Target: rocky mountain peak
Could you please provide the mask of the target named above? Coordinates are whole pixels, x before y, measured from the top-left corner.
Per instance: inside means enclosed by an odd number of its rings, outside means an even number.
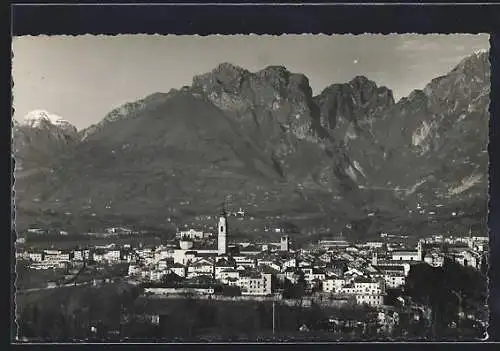
[[[372,118],[372,117],[394,105],[394,99],[392,91],[383,86],[379,86],[373,81],[364,76],[357,76],[349,82],[341,84],[334,84],[329,86],[322,91],[319,96],[315,97],[316,102],[320,107],[320,115],[321,125],[328,129],[335,129],[336,126],[343,121],[349,123]]]
[[[228,63],[223,63],[210,72],[193,78],[193,90],[204,94],[209,101],[219,108],[229,113],[240,125],[259,133],[263,128],[290,131],[297,137],[301,139],[310,137],[311,123],[318,117],[312,98],[312,90],[305,75],[292,73],[283,66],[269,66],[259,71],[254,73]]]
[[[139,115],[147,109],[151,110],[155,108],[166,100],[175,93],[177,93],[177,90],[166,93],[157,92],[149,95],[139,100],[132,102],[128,102],[114,109],[110,112],[98,123],[90,126],[80,132],[80,139],[85,140],[109,124],[127,118],[132,118]]]
[[[446,75],[433,79],[424,89],[425,94],[428,96],[432,104],[441,108],[450,104],[454,106],[454,111],[458,111],[464,109],[468,104],[476,99],[489,93],[490,85],[490,68],[489,55],[488,51],[481,51],[468,56],[463,59]]]
[[[71,123],[65,120],[59,116],[48,112],[44,110],[35,110],[30,112],[24,117],[23,122],[19,125],[39,129],[52,129],[60,131],[71,135],[76,134],[77,130]]]
[[[328,225],[344,227],[346,223],[364,218],[368,230],[374,232],[391,223],[405,223],[429,226],[429,218],[408,212],[416,202],[431,205],[438,202],[444,206],[466,206],[470,199],[483,199],[487,185],[487,155],[484,151],[487,142],[489,91],[489,63],[484,52],[466,58],[447,74],[433,80],[422,90],[416,90],[396,104],[391,90],[360,75],[345,83],[330,85],[313,98],[307,77],[289,71],[283,66],[270,66],[254,73],[226,62],[211,71],[194,77],[192,85],[165,94],[157,93],[114,109],[101,122],[87,130],[86,140],[73,149],[62,143],[52,144],[39,133],[18,134],[16,141],[24,141],[29,148],[16,147],[15,155],[26,171],[46,168],[58,153],[67,152],[37,184],[31,172],[17,185],[16,196],[25,200],[20,205],[36,206],[31,199],[42,197],[59,209],[62,203],[76,213],[82,206],[83,199],[91,198],[100,204],[113,203],[112,209],[94,208],[96,215],[112,213],[139,217],[169,211],[187,216],[191,213],[209,213],[216,202],[230,193],[238,206],[247,205],[265,213],[309,213],[328,217]],[[388,216],[366,219],[365,211],[377,210]],[[474,200],[471,216],[481,211]],[[314,227],[323,219],[314,219]],[[377,223],[378,218],[386,218],[383,223]]]

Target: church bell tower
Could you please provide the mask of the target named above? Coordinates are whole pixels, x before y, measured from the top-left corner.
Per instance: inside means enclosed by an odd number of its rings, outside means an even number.
[[[218,253],[219,255],[223,255],[227,254],[227,217],[225,209],[225,207],[223,204],[219,218],[218,225]]]

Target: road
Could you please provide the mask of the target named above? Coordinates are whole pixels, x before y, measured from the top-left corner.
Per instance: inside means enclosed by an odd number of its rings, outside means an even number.
[[[39,291],[50,290],[55,289],[68,287],[83,286],[91,285],[93,283],[91,282],[81,282],[83,283],[79,283],[73,284],[75,283],[65,285],[55,286],[50,286],[39,288],[35,288],[19,290],[15,291],[18,293],[22,293],[20,294],[26,293]]]

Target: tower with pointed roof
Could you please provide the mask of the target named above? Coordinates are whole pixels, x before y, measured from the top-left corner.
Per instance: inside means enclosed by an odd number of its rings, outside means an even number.
[[[223,255],[227,254],[227,216],[224,204],[223,204],[221,208],[221,212],[219,217],[218,226],[218,253],[219,255]]]

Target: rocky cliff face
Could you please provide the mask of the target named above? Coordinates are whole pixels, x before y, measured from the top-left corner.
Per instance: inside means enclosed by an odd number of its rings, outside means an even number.
[[[287,179],[295,178],[297,181],[305,176],[299,173],[301,168],[315,168],[318,173],[323,156],[319,154],[314,158],[314,162],[310,162],[306,165],[297,163],[298,154],[307,153],[309,148],[314,148],[319,144],[324,144],[328,135],[319,123],[319,113],[318,108],[313,99],[308,79],[303,75],[289,72],[286,68],[279,66],[271,66],[254,73],[224,62],[211,72],[194,78],[192,87],[192,91],[205,97],[213,104],[219,108],[236,122],[242,131],[258,144],[273,161],[278,172]]]
[[[229,196],[234,204],[262,214],[271,213],[290,214],[290,219],[312,215],[321,218],[307,225],[315,227],[325,224],[332,230],[345,230],[345,223],[353,223],[358,233],[376,232],[389,223],[414,222],[436,221],[424,215],[417,217],[410,215],[416,205],[461,207],[460,203],[472,203],[480,218],[485,219],[485,208],[476,205],[486,203],[488,107],[489,103],[489,62],[487,53],[477,53],[463,60],[447,75],[433,80],[422,90],[417,90],[396,103],[391,90],[361,76],[343,84],[333,84],[317,96],[313,96],[306,76],[289,72],[284,67],[273,66],[254,73],[227,63],[219,65],[213,71],[193,78],[192,86],[164,94],[157,93],[114,110],[100,122],[79,134],[80,143],[62,156],[55,157],[57,166],[43,188],[33,186],[29,196],[42,197],[43,206],[59,211],[67,206],[75,212],[90,206],[97,215],[109,212],[133,216],[165,211],[188,213],[205,213]],[[380,213],[376,218],[366,216],[374,212]]]

